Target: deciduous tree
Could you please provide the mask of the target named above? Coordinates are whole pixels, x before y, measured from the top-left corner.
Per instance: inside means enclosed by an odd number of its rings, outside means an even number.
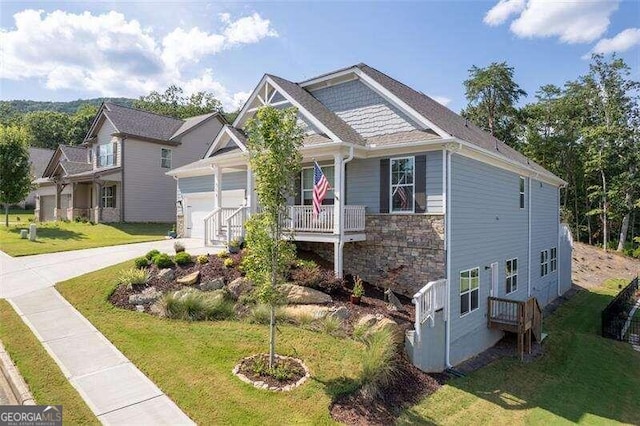
[[[32,188],[32,177],[30,171],[29,155],[26,131],[22,128],[15,126],[0,126],[0,203],[3,203],[5,207],[5,226],[8,226],[8,209],[10,204],[14,204],[23,200],[28,194]]]

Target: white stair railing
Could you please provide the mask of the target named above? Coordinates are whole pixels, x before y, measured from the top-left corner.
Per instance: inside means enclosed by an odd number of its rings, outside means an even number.
[[[439,280],[430,282],[414,295],[412,301],[416,307],[415,310],[415,330],[416,336],[419,341],[422,325],[429,320],[429,326],[433,328],[435,321],[435,312],[445,307],[446,295],[446,279]]]
[[[205,244],[209,245],[217,239],[222,238],[223,231],[227,229],[226,224],[227,219],[236,212],[237,208],[235,207],[220,207],[215,209],[204,218]]]
[[[235,239],[243,239],[245,235],[245,231],[244,224],[246,222],[248,215],[249,207],[243,206],[236,209],[227,217],[225,221],[226,233],[226,239],[228,244]]]

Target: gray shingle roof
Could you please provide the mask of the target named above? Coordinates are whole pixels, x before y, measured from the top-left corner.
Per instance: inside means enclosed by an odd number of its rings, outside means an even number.
[[[242,130],[238,129],[235,127],[228,125],[227,124],[227,128],[232,132],[234,136],[238,138],[242,144],[246,146],[247,143],[246,136]]]
[[[267,74],[268,76],[286,92],[291,96],[305,109],[312,115],[321,122],[342,141],[362,145],[366,144],[364,140],[356,131],[309,93],[297,84],[276,76]]]
[[[83,163],[87,163],[87,155],[86,148],[81,146],[59,145],[62,152],[66,157],[69,161]]]
[[[42,175],[55,151],[53,150],[41,148],[33,148],[33,147],[29,149],[30,162],[32,166],[32,172],[35,178],[39,178],[43,176]]]
[[[89,171],[91,171],[93,168],[92,164],[84,162],[65,161],[60,163],[67,175],[72,175]]]
[[[187,118],[183,120],[183,124],[174,133],[171,137],[173,139],[187,132],[193,128],[197,126],[208,119],[218,114],[214,112],[210,113],[196,116]]]
[[[550,173],[541,166],[530,160],[525,156],[490,134],[471,123],[462,117],[431,98],[411,88],[381,72],[365,64],[358,64],[357,67],[368,76],[384,87],[427,119],[449,134],[501,156],[520,163],[541,172]]]
[[[164,141],[170,140],[175,133],[185,124],[185,121],[178,119],[136,109],[121,106],[108,102],[104,104],[104,113],[114,125],[118,132],[129,135]]]

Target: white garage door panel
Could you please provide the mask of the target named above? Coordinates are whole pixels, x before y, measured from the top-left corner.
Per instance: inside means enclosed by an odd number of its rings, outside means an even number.
[[[214,209],[214,202],[213,191],[210,195],[194,197],[185,197],[186,205],[187,219],[186,223],[187,227],[187,236],[194,238],[204,238],[204,218]]]
[[[40,196],[40,221],[50,221],[54,220],[55,199],[55,195],[48,196]]]
[[[239,190],[226,190],[222,191],[222,207],[239,207],[244,205],[245,199],[245,192],[244,188]]]

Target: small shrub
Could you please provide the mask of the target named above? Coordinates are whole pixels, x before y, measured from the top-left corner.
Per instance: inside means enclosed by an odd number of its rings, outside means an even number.
[[[200,264],[205,264],[209,262],[209,258],[208,255],[199,255],[197,258],[197,263]]]
[[[226,258],[223,263],[225,268],[229,268],[233,267],[235,262],[234,261],[232,258]]]
[[[131,268],[120,271],[118,278],[118,284],[127,286],[129,289],[136,285],[142,285],[146,284],[149,278],[148,271],[134,268]]]
[[[161,253],[153,257],[153,263],[160,269],[170,268],[170,267],[174,266],[174,262],[168,254]]]
[[[182,251],[177,253],[174,258],[176,264],[180,265],[184,265],[192,263],[192,258],[190,254],[186,252]]]
[[[191,291],[185,294],[179,292],[166,295],[163,302],[166,315],[170,318],[192,321],[211,320],[221,320],[233,318],[234,312],[233,302],[226,298],[224,292],[207,292]]]
[[[181,242],[177,241],[174,244],[174,249],[176,253],[180,253],[185,251],[185,247]]]
[[[146,268],[149,264],[149,259],[148,261],[146,257],[139,257],[134,260],[136,268],[141,269],[142,269]]]
[[[381,390],[390,384],[394,376],[398,372],[398,367],[396,355],[398,350],[398,344],[394,333],[388,329],[382,329],[369,335],[365,340],[366,349],[362,352],[361,365],[362,367],[359,379],[362,395],[367,399],[372,399],[379,395]]]
[[[352,291],[353,295],[357,297],[361,297],[364,296],[365,292],[362,279],[358,276],[356,276],[354,286]]]
[[[218,258],[224,259],[229,257],[229,253],[227,251],[223,250],[224,251],[221,251],[216,254]]]
[[[315,319],[314,315],[311,312],[303,310],[288,310],[284,309],[284,315],[286,316],[286,320],[290,322],[298,325],[305,328],[312,324]]]
[[[257,304],[249,313],[248,318],[249,322],[256,324],[262,324],[266,325],[270,323],[270,306],[265,304]],[[280,306],[275,310],[276,321],[282,321],[286,316],[284,311]]]
[[[325,316],[320,322],[320,327],[323,332],[330,335],[334,335],[340,330],[341,324],[340,319],[334,316]]]
[[[298,260],[293,268],[289,271],[289,276],[292,282],[298,285],[319,290],[329,294],[333,293],[343,286],[343,281],[340,279],[335,277],[332,271],[323,270],[312,261]]]
[[[160,254],[161,254],[159,250],[155,249],[154,249],[145,254],[145,258],[150,261],[152,261],[154,257],[155,257]]]
[[[640,258],[640,247],[639,247],[635,249],[634,249],[632,253],[632,256],[635,258]]]

